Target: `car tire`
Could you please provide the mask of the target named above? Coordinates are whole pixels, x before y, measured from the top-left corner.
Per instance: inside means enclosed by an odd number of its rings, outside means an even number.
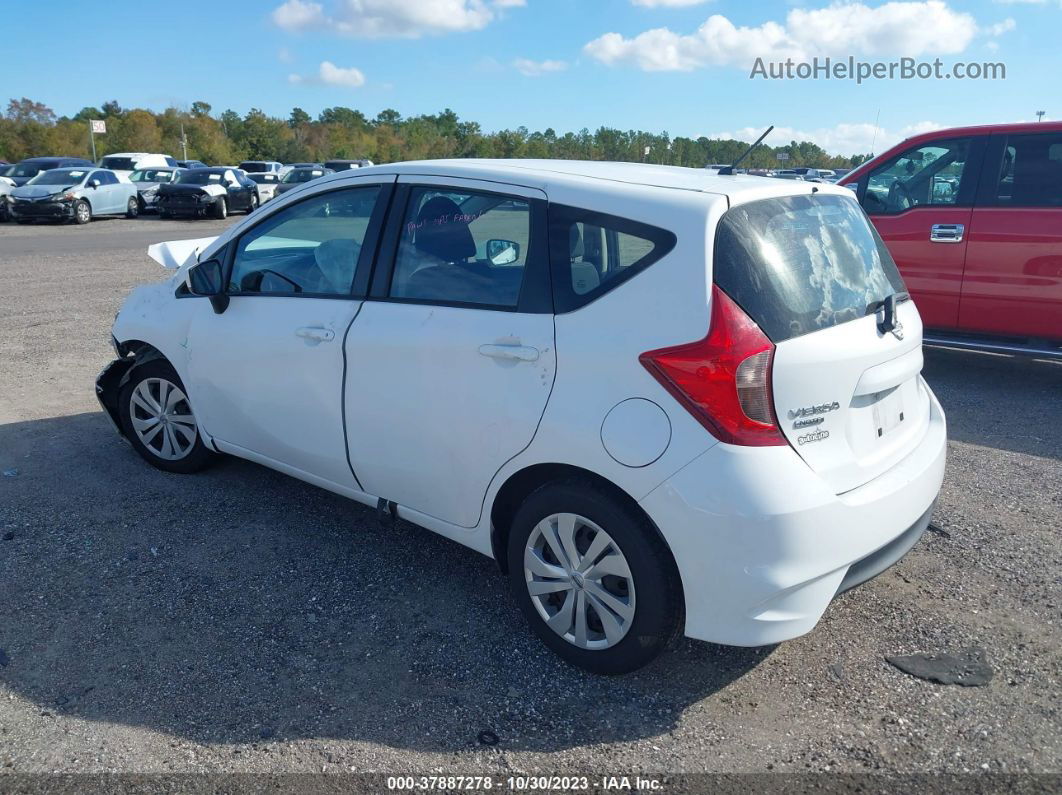
[[[126,217],[130,219],[134,219],[138,216],[140,209],[139,199],[131,196],[127,203]]]
[[[87,201],[81,199],[76,201],[73,207],[73,219],[75,223],[81,225],[89,223],[92,219],[92,214],[91,207]]]
[[[259,200],[257,195],[252,195],[250,203],[248,208],[246,212],[248,215],[254,212],[259,206]]]
[[[228,214],[228,207],[226,199],[220,198],[215,203],[213,207],[213,214],[216,219],[223,220],[227,218]]]
[[[190,474],[205,469],[216,456],[204,443],[181,380],[168,362],[157,359],[134,367],[119,393],[119,412],[126,437],[141,456],[151,465],[168,472]]]
[[[507,552],[510,583],[515,598],[536,633],[549,648],[571,664],[598,674],[629,673],[649,663],[668,645],[684,624],[680,580],[673,558],[653,525],[636,507],[626,504],[607,490],[589,480],[576,480],[549,483],[533,492],[518,509],[512,523]]]

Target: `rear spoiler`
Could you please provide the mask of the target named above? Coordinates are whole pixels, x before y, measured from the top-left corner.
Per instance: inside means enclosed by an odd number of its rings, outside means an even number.
[[[169,241],[153,244],[148,247],[148,255],[166,269],[178,269],[196,259],[198,255],[217,239],[217,236],[204,238]]]

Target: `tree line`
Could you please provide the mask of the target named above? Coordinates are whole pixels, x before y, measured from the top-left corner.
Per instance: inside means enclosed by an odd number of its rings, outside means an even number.
[[[59,116],[44,104],[23,98],[10,100],[0,122],[0,158],[13,162],[30,156],[53,154],[92,157],[88,120],[105,120],[108,132],[95,137],[97,157],[123,151],[162,152],[183,159],[182,130],[189,158],[212,164],[234,164],[250,158],[294,162],[368,158],[378,163],[423,159],[463,157],[504,158],[549,158],[648,162],[693,167],[732,162],[749,147],[741,141],[683,137],[607,127],[560,133],[551,128],[532,132],[525,127],[489,132],[473,121],[463,121],[450,108],[434,114],[405,117],[390,108],[370,118],[356,109],[339,106],[323,109],[316,118],[297,106],[285,120],[254,109],[242,115],[230,109],[214,115],[211,105],[197,100],[187,110],[171,107],[159,112],[138,108],[126,109],[113,100],[96,107],[86,107],[73,116]],[[785,146],[760,146],[741,165],[753,168],[779,167],[778,153],[790,155],[784,164],[833,168],[858,166],[868,155],[831,156],[813,142],[791,142]]]

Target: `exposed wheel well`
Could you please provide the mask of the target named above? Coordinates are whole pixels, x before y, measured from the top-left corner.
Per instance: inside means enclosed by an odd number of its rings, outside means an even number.
[[[136,363],[139,364],[156,359],[165,359],[166,357],[158,349],[146,342],[138,340],[128,340],[118,344],[119,351],[124,356],[132,355],[136,359]]]
[[[499,490],[491,507],[491,544],[494,557],[502,571],[508,573],[507,554],[508,537],[513,517],[523,500],[535,490],[548,483],[576,478],[589,481],[614,497],[617,501],[646,518],[670,554],[670,548],[656,526],[633,497],[610,481],[600,475],[577,466],[562,464],[538,464],[526,468],[510,476]]]

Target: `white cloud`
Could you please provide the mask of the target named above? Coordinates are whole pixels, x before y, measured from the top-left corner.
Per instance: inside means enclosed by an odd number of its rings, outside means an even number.
[[[287,0],[284,4],[275,9],[272,14],[273,23],[282,29],[294,31],[318,27],[326,24],[327,20],[324,14],[322,4],[313,2],[304,2],[300,0]]]
[[[917,134],[943,128],[944,125],[929,121],[923,121],[890,131],[869,123],[842,123],[826,128],[800,129],[789,127],[776,127],[763,143],[768,146],[782,146],[794,141],[809,141],[818,145],[828,153],[839,155],[864,154],[871,152],[880,153],[904,139]],[[713,139],[732,139],[752,143],[762,134],[765,128],[746,127],[738,130],[708,133],[706,137]]]
[[[294,62],[294,57],[290,50],[285,47],[280,47],[277,53],[277,58],[281,63],[290,64]]]
[[[365,84],[365,76],[359,69],[352,67],[345,68],[338,67],[329,61],[322,61],[316,75],[309,75],[289,74],[288,81],[293,84],[319,84],[353,88],[358,88]]]
[[[469,31],[482,29],[496,17],[496,10],[523,6],[527,0],[334,0],[332,10],[327,12],[322,4],[303,0],[287,0],[272,12],[272,21],[279,27],[288,31],[330,30],[351,37],[418,37],[422,35]]]
[[[1012,18],[1007,18],[1001,22],[984,28],[982,32],[987,36],[992,37],[996,37],[1016,29],[1016,21]]]
[[[673,8],[682,7],[688,7],[714,1],[715,0],[631,0],[633,5],[650,8],[663,7]]]
[[[513,65],[522,75],[533,77],[540,76],[544,74],[558,72],[566,70],[568,66],[567,62],[559,60],[550,60],[536,61],[524,58],[518,58],[513,61]]]
[[[750,67],[758,56],[774,62],[787,59],[807,60],[815,56],[842,56],[885,57],[953,54],[963,52],[979,32],[984,32],[971,14],[953,10],[944,0],[924,0],[919,2],[893,1],[873,8],[858,2],[837,2],[819,9],[795,8],[789,11],[784,22],[768,21],[756,27],[738,27],[723,15],[712,15],[692,34],[679,34],[667,28],[651,29],[631,38],[612,32],[591,41],[583,48],[587,54],[605,64],[633,63],[645,71],[691,70],[716,65]]]

